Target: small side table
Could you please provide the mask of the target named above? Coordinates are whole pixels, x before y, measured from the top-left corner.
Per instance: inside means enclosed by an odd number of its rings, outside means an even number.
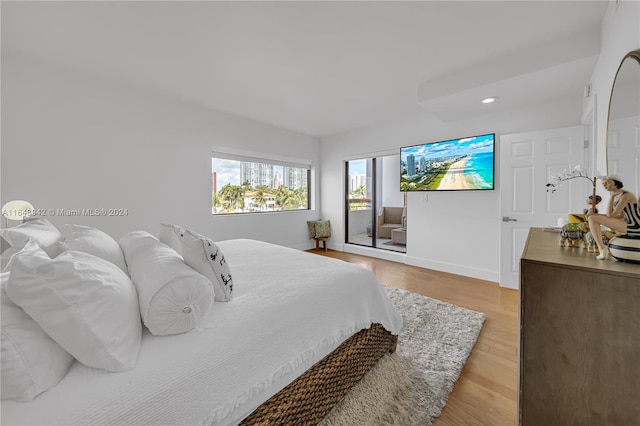
[[[324,251],[327,251],[327,239],[328,241],[329,237],[315,237],[316,247],[316,251],[319,251],[320,249],[320,243],[322,240],[323,244]]]

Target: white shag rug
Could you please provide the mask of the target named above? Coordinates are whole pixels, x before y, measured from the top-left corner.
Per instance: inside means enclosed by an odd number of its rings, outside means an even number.
[[[431,425],[432,421],[440,415],[453,388],[479,335],[485,319],[484,314],[403,290],[385,287],[387,294],[404,319],[404,328],[398,339],[397,353],[385,355],[365,377],[328,415],[321,423],[322,426],[391,425],[406,426]]]

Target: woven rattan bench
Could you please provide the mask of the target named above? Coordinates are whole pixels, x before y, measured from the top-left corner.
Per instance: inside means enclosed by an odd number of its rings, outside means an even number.
[[[274,396],[260,406],[249,416],[242,421],[240,425],[297,425],[317,425],[329,412],[357,384],[385,353],[396,351],[397,338],[378,324],[373,324],[370,328],[362,330],[351,337]]]

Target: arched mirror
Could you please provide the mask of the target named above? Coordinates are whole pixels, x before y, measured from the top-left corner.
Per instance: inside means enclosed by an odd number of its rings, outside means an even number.
[[[629,52],[623,59],[617,71],[613,86],[610,100],[607,130],[607,174],[615,174],[621,176],[626,189],[637,195],[640,193],[640,49]]]

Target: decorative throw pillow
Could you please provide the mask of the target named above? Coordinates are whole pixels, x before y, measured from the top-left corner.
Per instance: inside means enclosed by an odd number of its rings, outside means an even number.
[[[159,241],[152,235],[144,231],[133,231],[122,237],[119,242],[125,256],[133,282],[138,292],[140,314],[145,325],[154,335],[168,335],[186,332],[203,325],[203,321],[214,304],[214,292],[209,279],[187,265],[176,251]]]
[[[11,228],[1,229],[0,234],[12,247],[24,247],[29,238],[33,239],[37,245],[43,249],[51,259],[58,255],[58,251],[57,242],[61,240],[62,236],[58,229],[46,219],[42,218],[32,219],[26,222]]]
[[[79,361],[91,367],[117,372],[129,370],[135,366],[140,348],[142,330],[136,290],[128,276],[113,263],[89,254],[75,251],[67,251],[52,260],[30,239],[23,250],[15,255],[10,264],[10,277],[6,290],[12,301],[19,306],[57,343]]]
[[[309,234],[309,239],[312,239],[316,237],[316,233],[315,228],[316,223],[320,221],[320,220],[316,221],[307,221],[307,223]]]
[[[64,240],[58,242],[58,248],[60,252],[71,250],[79,251],[93,255],[109,261],[117,266],[124,272],[128,274],[127,266],[121,249],[117,242],[109,235],[98,229],[86,226],[71,224],[64,225],[68,235]]]
[[[330,221],[328,220],[324,221],[320,220],[322,221],[317,221],[315,224],[315,237],[318,238],[326,238],[331,237],[331,230]]]
[[[6,292],[6,287],[11,272],[0,273],[1,327],[0,357],[1,363],[1,391],[2,399],[11,399],[23,402],[31,401],[34,397],[58,384],[64,377],[74,361],[73,357],[48,336],[45,332],[37,323],[9,298]]]
[[[230,301],[233,296],[233,286],[232,275],[229,267],[220,248],[211,239],[186,229],[182,241],[182,251],[185,262],[194,269],[209,279],[213,287],[216,301]]]
[[[159,238],[160,242],[164,243],[175,250],[178,254],[182,255],[182,245],[181,240],[184,233],[184,228],[178,225],[161,223],[160,225]]]

